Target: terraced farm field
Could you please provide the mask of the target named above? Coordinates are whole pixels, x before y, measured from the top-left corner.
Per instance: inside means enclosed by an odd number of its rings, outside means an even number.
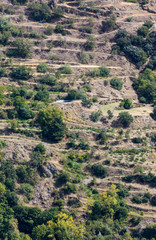
[[[78,0],[74,1],[52,0],[33,1],[29,0],[0,0],[0,158],[0,220],[0,240],[45,240],[49,239],[58,240],[112,240],[116,239],[127,240],[156,239],[156,134],[156,2],[149,0],[129,0],[97,1]]]

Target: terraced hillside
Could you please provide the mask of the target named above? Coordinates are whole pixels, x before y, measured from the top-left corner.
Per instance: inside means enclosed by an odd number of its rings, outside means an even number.
[[[0,0],[0,102],[1,106],[0,117],[0,158],[1,162],[0,171],[0,199],[1,203],[0,214],[2,220],[0,226],[0,239],[36,240],[45,239],[69,240],[88,239],[96,240],[133,239],[156,239],[156,155],[155,151],[156,133],[156,25],[156,1],[99,1],[78,0],[74,1],[62,1]]]

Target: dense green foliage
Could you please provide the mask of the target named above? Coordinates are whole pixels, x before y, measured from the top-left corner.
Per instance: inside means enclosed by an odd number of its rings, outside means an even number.
[[[79,100],[82,99],[80,100],[86,99],[86,94],[84,90],[83,89],[79,89],[77,90],[70,90],[66,98],[68,100]]]
[[[22,66],[15,67],[12,69],[10,75],[13,79],[18,80],[28,80],[31,76],[31,68],[29,68],[23,65],[24,66],[20,65]]]
[[[115,89],[120,90],[122,89],[123,83],[121,79],[119,78],[115,78],[111,79],[110,83],[111,87]]]
[[[11,57],[18,57],[25,58],[30,57],[31,53],[31,49],[32,43],[31,44],[30,40],[22,38],[18,38],[16,39],[12,42],[12,46],[13,48],[7,50],[7,55]]]
[[[52,13],[50,7],[45,3],[43,1],[40,5],[40,3],[33,3],[29,5],[30,17],[37,21],[42,21],[46,22],[50,20]]]
[[[103,66],[102,66],[98,68],[93,69],[95,70],[90,71],[88,75],[90,75],[92,77],[108,77],[110,72],[110,71],[107,67]]]
[[[96,177],[105,178],[107,175],[107,171],[105,167],[104,167],[100,164],[94,164],[92,167],[93,176],[94,174]]]
[[[143,101],[144,98],[144,102],[149,103],[153,103],[156,97],[156,84],[155,80],[156,76],[154,74],[151,69],[147,68],[139,75],[139,78],[134,80],[133,86],[137,93],[139,97],[140,101]]]
[[[124,109],[129,109],[133,107],[133,105],[131,99],[123,99],[120,104],[120,106],[126,108]]]
[[[119,112],[118,120],[120,124],[122,124],[123,127],[129,127],[130,125],[133,121],[133,117],[127,112],[121,112],[120,114]]]
[[[155,55],[154,51],[155,51],[156,42],[155,37],[156,32],[154,31],[153,31],[148,34],[149,30],[148,30],[152,25],[153,24],[149,21],[147,21],[143,26],[138,29],[138,35],[136,36],[137,35],[128,34],[128,32],[127,31],[122,29],[118,31],[118,32],[115,37],[115,40],[117,44],[116,46],[113,46],[113,51],[122,52],[124,52],[125,56],[133,63],[139,68],[144,64],[145,64],[148,57],[150,56],[154,57]]]
[[[62,139],[65,134],[67,129],[65,124],[63,121],[63,113],[58,107],[54,106],[52,107],[50,107],[40,110],[38,117],[38,120],[41,127],[43,136],[52,141],[58,141]]]

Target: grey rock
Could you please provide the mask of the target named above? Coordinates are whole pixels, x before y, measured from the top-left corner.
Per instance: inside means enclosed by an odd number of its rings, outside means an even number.
[[[42,166],[42,170],[41,168],[42,174],[46,175],[46,177],[50,178],[51,177],[55,174],[58,173],[58,169],[56,167],[53,163],[47,163],[47,165],[46,166]]]
[[[47,165],[46,166],[49,171],[53,174],[54,174],[58,173],[58,169],[56,167],[53,163],[47,163]]]
[[[52,174],[50,170],[48,169],[46,168],[48,167],[43,166],[42,169],[42,173],[45,175],[47,175],[45,176],[49,178],[52,177]]]

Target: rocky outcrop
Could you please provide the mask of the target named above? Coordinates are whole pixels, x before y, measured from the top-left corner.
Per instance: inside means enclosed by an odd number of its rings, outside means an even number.
[[[45,176],[49,178],[51,177],[55,174],[59,172],[55,165],[53,163],[49,163],[49,162],[45,165],[47,166],[42,166],[41,171],[43,175],[47,175]]]

